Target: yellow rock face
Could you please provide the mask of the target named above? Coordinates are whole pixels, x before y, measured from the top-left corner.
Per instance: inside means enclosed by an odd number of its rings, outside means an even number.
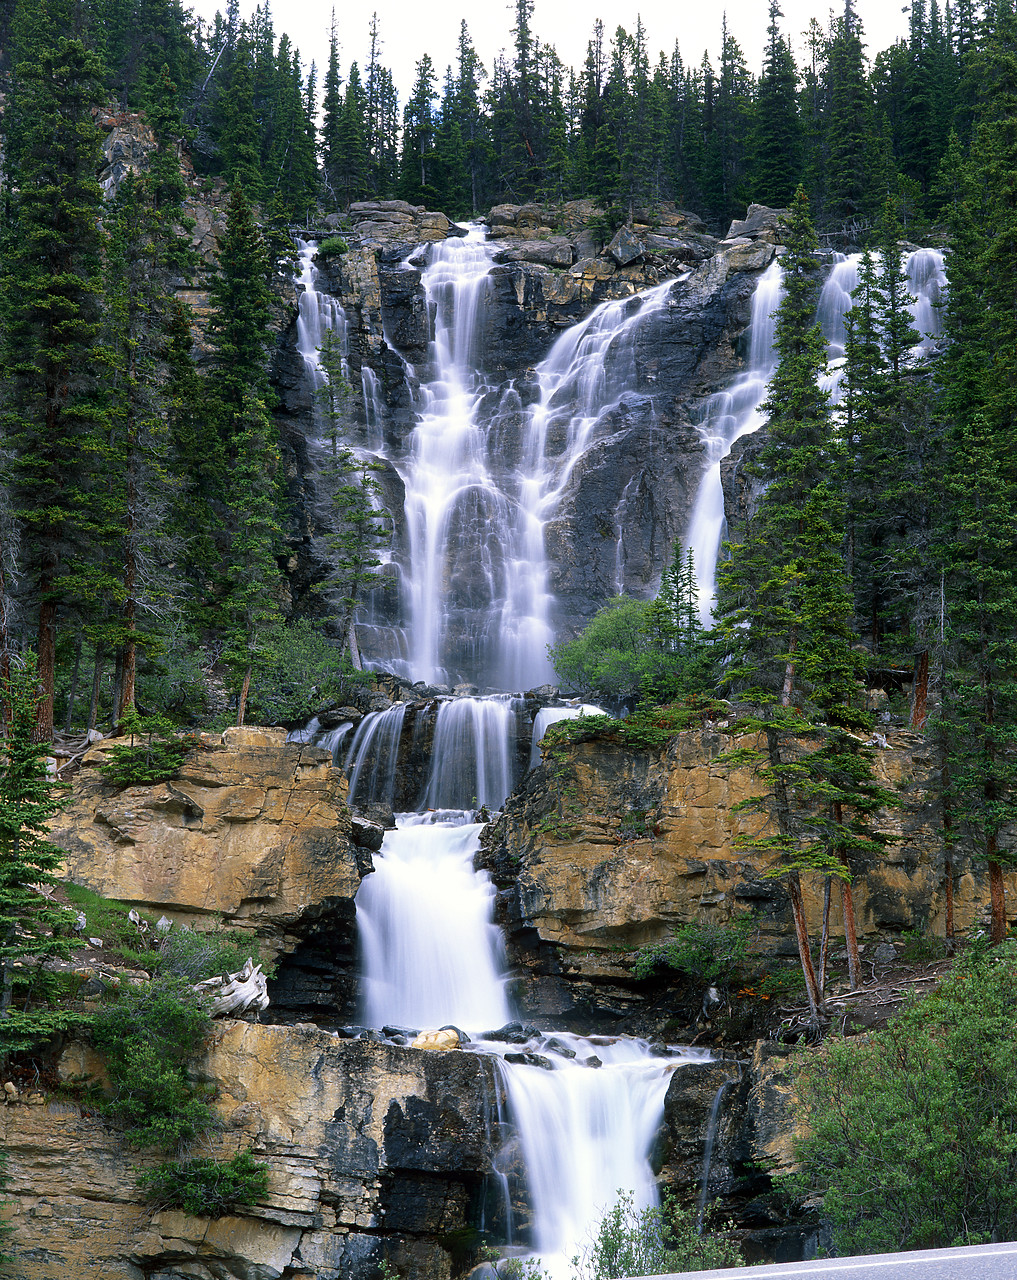
[[[346,784],[327,752],[311,747],[285,745],[285,730],[253,728],[227,730],[221,739],[209,737],[187,757],[176,779],[154,786],[114,790],[104,785],[97,769],[112,742],[105,740],[91,749],[75,782],[72,804],[54,821],[50,838],[66,852],[66,877],[98,892],[184,920],[218,914],[232,924],[270,932],[284,929],[312,905],[328,898],[352,898],[361,879],[349,842],[350,822],[345,802]]]

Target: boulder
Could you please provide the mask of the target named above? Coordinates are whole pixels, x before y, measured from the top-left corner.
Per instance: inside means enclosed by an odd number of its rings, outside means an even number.
[[[571,266],[573,259],[573,248],[571,242],[562,236],[549,240],[523,241],[499,251],[495,256],[495,261],[500,263],[519,262],[530,262],[555,267]]]
[[[608,251],[618,264],[623,267],[639,259],[644,254],[644,246],[641,240],[627,227],[620,227],[608,246]]]
[[[781,243],[780,219],[788,217],[789,210],[773,208],[755,204],[749,205],[745,219],[733,221],[728,231],[726,239],[730,240],[739,237],[754,239],[764,238],[774,243]]]
[[[457,1031],[451,1028],[422,1032],[413,1040],[410,1047],[416,1049],[438,1050],[442,1051],[460,1048],[460,1037]]]

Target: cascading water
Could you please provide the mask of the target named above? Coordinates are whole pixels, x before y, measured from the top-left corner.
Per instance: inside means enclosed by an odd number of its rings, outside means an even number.
[[[766,421],[760,409],[777,362],[773,346],[776,312],[782,296],[780,262],[776,258],[759,280],[752,302],[749,332],[750,348],[746,370],[726,389],[708,399],[699,428],[706,450],[706,468],[695,500],[686,541],[693,552],[699,590],[699,611],[705,624],[711,621],[716,578],[716,566],[725,524],[724,498],[720,470],[722,462],[738,439],[757,430]],[[817,302],[817,319],[827,340],[830,366],[821,383],[836,404],[842,377],[846,338],[844,316],[852,304],[851,294],[858,283],[859,253],[850,256],[836,255]],[[917,359],[931,352],[941,328],[937,304],[946,280],[941,252],[923,248],[908,255],[905,264],[913,301],[911,307],[921,339],[912,352]]]
[[[606,714],[602,708],[591,704],[582,704],[574,706],[545,707],[539,710],[534,720],[531,741],[530,766],[534,767],[540,760],[540,743],[548,728],[553,724],[567,719]]]
[[[620,1190],[631,1192],[638,1207],[652,1202],[654,1187],[648,1156],[672,1070],[706,1055],[692,1051],[656,1057],[643,1042],[634,1039],[535,1034],[524,1047],[490,1034],[510,1018],[503,942],[492,920],[495,892],[488,876],[473,869],[481,829],[473,811],[500,807],[512,786],[519,701],[506,694],[441,700],[436,707],[431,765],[416,814],[399,814],[357,896],[366,1023],[422,1029],[453,1023],[474,1035],[473,1049],[498,1054],[524,1160],[532,1213],[532,1244],[553,1276],[562,1276]],[[544,546],[545,527],[567,497],[580,459],[603,434],[608,413],[635,384],[636,334],[642,322],[668,305],[673,280],[628,300],[605,303],[561,336],[534,374],[538,394],[527,412],[517,389],[488,386],[478,346],[493,254],[478,228],[430,248],[421,280],[435,323],[427,363],[405,368],[417,419],[404,451],[388,456],[405,489],[406,540],[398,555],[407,628],[386,630],[402,637],[402,651],[367,655],[403,675],[432,682],[467,678],[498,689],[526,689],[551,676],[545,650],[553,635]],[[753,301],[747,371],[708,403],[701,426],[708,459],[689,530],[707,614],[724,517],[719,462],[737,438],[762,424],[758,409],[773,369],[773,313],[781,295],[776,263],[760,279]],[[399,703],[363,718],[346,753],[351,803],[362,809],[393,804],[407,707]],[[301,244],[299,344],[312,386],[321,385],[317,349],[327,328],[340,331],[345,356],[345,317],[337,302],[317,293],[312,244]],[[922,250],[908,260],[918,328],[936,330],[935,297],[942,283],[942,256]],[[362,447],[379,455],[385,450],[384,403],[377,377],[366,365],[361,374],[366,426]],[[846,258],[835,266],[821,301],[834,356],[854,263]],[[521,435],[509,461],[499,456],[500,434],[479,424],[498,395],[505,415],[522,420]],[[631,485],[617,497],[615,585],[624,585],[624,526]],[[351,725],[324,731],[315,723],[291,737],[342,750]],[[551,722],[601,709],[585,707],[544,708],[535,719],[532,752]],[[552,1068],[503,1060],[521,1049]]]
[[[313,391],[317,392],[325,382],[319,352],[329,330],[335,333],[342,362],[343,376],[348,375],[347,354],[347,320],[345,312],[336,298],[318,290],[318,273],[314,263],[318,242],[296,239],[300,272],[296,281],[300,288],[296,328],[296,347],[304,362],[306,375]]]

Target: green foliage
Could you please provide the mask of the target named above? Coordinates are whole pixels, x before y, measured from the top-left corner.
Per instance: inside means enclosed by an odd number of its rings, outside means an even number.
[[[124,1126],[128,1142],[137,1147],[155,1146],[172,1151],[207,1130],[216,1120],[207,1100],[208,1092],[190,1084],[185,1069],[211,1031],[212,1024],[201,1000],[184,979],[161,976],[146,984],[122,987],[117,995],[95,1014],[91,1037],[96,1048],[106,1056],[113,1095],[100,1104],[101,1112]]]
[[[618,1200],[607,1212],[598,1227],[592,1243],[585,1249],[582,1257],[573,1260],[577,1280],[616,1280],[621,1277],[635,1277],[743,1266],[737,1246],[722,1236],[698,1233],[694,1212],[681,1206],[673,1196],[665,1196],[663,1205],[638,1210],[630,1194],[619,1194]]]
[[[572,690],[593,691],[609,695],[631,695],[639,692],[647,670],[649,643],[645,629],[649,603],[618,595],[597,612],[577,639],[549,647],[549,654],[562,685]]]
[[[943,959],[947,952],[947,945],[945,939],[926,930],[903,930],[904,946],[902,952],[902,959],[908,963],[924,963]]]
[[[326,257],[345,254],[349,252],[349,246],[347,242],[344,238],[337,236],[330,236],[320,243],[317,250],[319,256]]]
[[[102,938],[104,950],[131,960],[143,960],[147,964],[156,962],[155,954],[141,956],[148,948],[146,937],[129,918],[131,908],[128,904],[107,898],[83,886],[63,881],[63,888],[72,907],[84,914],[86,921],[85,935]],[[151,917],[144,917],[150,926],[154,923]]]
[[[824,1194],[824,1214],[833,1224],[837,1246],[844,1253],[874,1253],[969,1244],[1015,1237],[1017,1226],[1017,943],[1008,941],[996,949],[963,959],[935,993],[914,1001],[880,1033],[863,1038],[831,1041],[801,1060],[796,1089],[810,1131],[798,1144],[798,1156],[808,1188]]]
[[[47,841],[48,823],[63,806],[59,794],[62,787],[47,773],[45,745],[35,741],[36,713],[39,704],[37,670],[31,656],[20,666],[13,664],[0,684],[0,698],[8,717],[8,735],[0,750],[0,1057],[23,1043],[35,1024],[41,1037],[51,1029],[37,1020],[42,1015],[27,1008],[34,985],[29,982],[24,999],[15,1003],[14,981],[38,972],[45,960],[67,956],[74,944],[58,932],[70,923],[69,913],[41,896],[40,887],[55,885],[62,852]]]
[[[121,719],[120,726],[121,732],[130,737],[130,744],[113,746],[99,770],[105,782],[119,788],[138,785],[149,785],[164,781],[175,776],[187,753],[193,745],[193,739],[176,736],[173,725],[162,715],[142,716],[131,706]]]
[[[677,925],[667,941],[642,948],[637,954],[633,970],[636,977],[646,978],[663,969],[679,972],[702,985],[729,985],[741,977],[756,924],[751,914],[743,914],[723,923],[709,920],[700,920]]]
[[[166,1162],[141,1176],[138,1181],[147,1198],[157,1209],[180,1209],[193,1216],[215,1219],[257,1204],[267,1194],[269,1177],[268,1165],[256,1161],[249,1150],[244,1150],[225,1160],[206,1158]]]
[[[323,707],[349,703],[357,691],[371,684],[371,673],[354,670],[348,655],[322,634],[321,624],[306,618],[273,632],[271,645],[264,654],[262,663],[253,676],[250,698],[253,718],[258,722],[268,725],[304,721]]]
[[[640,704],[630,717],[618,719],[605,715],[590,715],[556,722],[549,727],[542,740],[544,755],[550,758],[572,744],[593,740],[610,741],[631,750],[659,750],[667,746],[675,734],[686,729],[702,725],[705,720],[716,718],[726,713],[729,704],[709,697],[690,696],[682,703],[663,706]]]
[[[163,941],[157,954],[154,958],[160,973],[194,983],[216,976],[235,972],[242,968],[249,956],[256,964],[263,963],[255,940],[250,935],[237,930],[218,928],[212,930],[174,930]],[[271,976],[271,969],[262,967],[267,976]]]

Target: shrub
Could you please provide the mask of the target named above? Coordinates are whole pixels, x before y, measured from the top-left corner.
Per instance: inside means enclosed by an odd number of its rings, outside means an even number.
[[[99,1105],[102,1112],[123,1125],[131,1145],[174,1149],[205,1131],[216,1120],[203,1091],[190,1085],[185,1068],[211,1031],[212,1024],[203,1002],[184,979],[160,976],[150,983],[124,988],[93,1017],[92,1042],[105,1056],[114,1093]]]
[[[349,252],[349,246],[346,240],[339,236],[330,236],[320,243],[317,250],[317,255],[324,257],[335,255],[341,255]]]
[[[245,1149],[226,1161],[209,1158],[202,1158],[179,1162],[168,1161],[139,1177],[139,1186],[145,1191],[146,1197],[160,1209],[180,1209],[191,1215],[214,1219],[254,1205],[267,1194],[269,1176],[267,1164],[255,1161],[250,1151]]]
[[[733,918],[727,923],[697,921],[676,925],[669,940],[643,948],[637,954],[633,971],[638,978],[646,978],[662,968],[679,972],[704,985],[728,985],[738,978],[744,966],[754,926],[753,916],[747,913]]]
[[[116,787],[155,784],[175,776],[187,752],[193,745],[193,739],[175,737],[172,724],[161,715],[142,717],[132,707],[123,716],[120,726],[121,731],[130,736],[130,744],[111,747],[105,762],[100,767],[100,773],[105,781]]]
[[[1009,941],[992,951],[965,957],[934,993],[914,1001],[881,1032],[865,1038],[830,1042],[801,1060],[796,1090],[809,1132],[798,1144],[798,1157],[807,1189],[824,1193],[824,1212],[833,1225],[837,1248],[846,1253],[886,1252],[1017,1239],[1017,943]]]
[[[320,624],[304,619],[275,631],[270,651],[265,653],[254,675],[250,692],[248,721],[271,725],[304,721],[323,707],[348,703],[358,690],[371,684],[373,673],[354,670],[347,653],[321,635]]]
[[[573,1260],[577,1280],[614,1280],[621,1277],[637,1277],[743,1266],[737,1246],[723,1236],[698,1234],[694,1212],[680,1206],[672,1196],[666,1196],[662,1205],[637,1210],[630,1194],[620,1194],[617,1202],[604,1216],[590,1245],[586,1248],[582,1257]]]
[[[650,667],[652,645],[645,628],[651,603],[620,596],[614,598],[598,611],[577,638],[551,647],[549,654],[559,678],[565,686],[577,690],[593,690],[610,695],[633,695],[639,692]]]
[[[157,957],[158,969],[162,973],[194,983],[223,974],[233,973],[242,968],[249,956],[256,964],[263,963],[254,939],[249,935],[236,930],[218,928],[210,931],[182,930],[171,932],[163,942]],[[270,977],[270,970],[263,969]]]

